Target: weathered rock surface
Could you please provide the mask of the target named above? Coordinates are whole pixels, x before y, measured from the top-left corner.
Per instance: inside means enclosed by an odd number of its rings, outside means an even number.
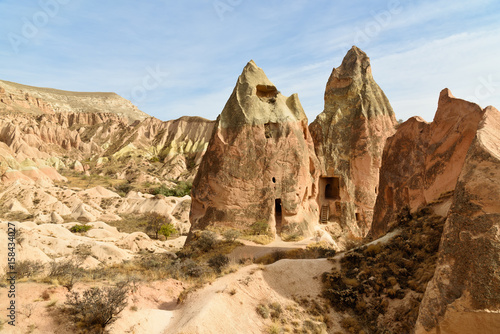
[[[344,235],[349,232],[358,237],[366,235],[371,225],[377,192],[378,180],[384,146],[386,138],[394,134],[397,122],[392,108],[386,96],[374,80],[371,71],[370,60],[364,52],[354,46],[344,58],[340,67],[334,68],[326,86],[324,110],[309,127],[314,140],[316,154],[321,162],[321,172],[318,201],[322,211],[321,221],[339,223]]]
[[[7,183],[17,180],[32,182],[40,179],[49,180],[65,180],[57,171],[63,169],[70,169],[81,172],[86,171],[91,167],[94,175],[102,172],[106,174],[133,173],[126,178],[130,180],[139,177],[146,177],[145,170],[153,168],[153,176],[148,176],[156,183],[158,178],[179,179],[189,179],[193,177],[205,151],[215,122],[196,117],[183,117],[176,120],[164,122],[154,118],[149,118],[137,123],[129,124],[127,119],[110,113],[58,113],[53,115],[7,114],[0,115],[0,169],[3,182]],[[90,166],[83,166],[81,161],[90,161]],[[165,163],[159,166],[152,164],[156,161]],[[138,166],[145,166],[139,174]],[[113,159],[113,164],[108,163]]]
[[[114,93],[106,93],[72,92],[47,88],[35,87],[20,84],[6,81],[0,81],[0,112],[19,112],[39,114],[51,114],[63,112],[68,113],[113,113],[125,117],[131,121],[142,120],[150,116],[139,110],[129,101]]]
[[[155,212],[169,218],[169,220],[181,234],[187,234],[190,228],[189,217],[189,208],[192,200],[189,196],[179,197],[166,197],[158,198],[149,194],[143,194],[131,191],[124,199],[119,195],[100,186],[84,190],[76,188],[72,189],[62,186],[31,184],[26,184],[16,181],[2,188],[0,192],[0,206],[6,209],[4,214],[13,213],[32,215],[35,221],[41,223],[61,223],[68,220],[87,222],[98,220],[107,222],[121,220],[120,216],[132,214],[141,215],[146,213]]]
[[[395,135],[389,138],[384,149],[379,188],[371,234],[376,237],[385,233],[397,214],[403,207],[408,206],[412,212],[422,206],[432,203],[436,205],[436,213],[446,216],[451,202],[450,197],[455,187],[469,148],[473,140],[484,111],[476,104],[455,98],[447,88],[441,92],[435,117],[432,123],[428,123],[419,117],[414,117],[400,125]]]
[[[255,222],[266,222],[277,234],[307,234],[318,221],[318,211],[316,202],[317,192],[315,185],[320,170],[314,151],[312,139],[307,126],[307,119],[296,94],[289,97],[283,96],[254,62],[250,61],[244,69],[237,82],[232,94],[218,118],[208,147],[194,181],[191,195],[193,200],[190,214],[191,232],[211,226],[229,226],[240,229],[246,229]]]
[[[78,257],[80,247],[88,247],[89,251],[81,266],[94,268],[102,265],[118,263],[131,259],[141,251],[147,251],[151,253],[168,253],[174,245],[182,244],[185,236],[176,241],[166,241],[152,240],[144,233],[136,232],[131,234],[118,232],[117,228],[98,221],[88,223],[92,228],[86,232],[79,234],[72,233],[68,230],[79,223],[73,222],[62,224],[38,224],[28,221],[26,222],[13,222],[19,232],[17,236],[16,258],[18,262],[29,260],[39,262],[43,264],[70,258]],[[8,243],[8,232],[9,222],[0,221],[0,243],[4,245]],[[7,264],[7,250],[4,246],[0,251],[0,275],[4,275]]]
[[[451,209],[445,225],[440,246],[438,264],[433,278],[427,288],[419,310],[416,333],[497,333],[500,326],[500,264],[500,183],[500,113],[494,107],[487,107],[479,124],[477,132],[467,152],[456,186]],[[476,107],[471,107],[468,114],[462,114],[463,118],[479,113]],[[454,102],[464,106],[464,101]]]

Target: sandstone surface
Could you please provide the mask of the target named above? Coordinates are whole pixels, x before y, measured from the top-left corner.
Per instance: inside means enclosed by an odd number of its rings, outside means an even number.
[[[93,113],[97,112],[102,113],[112,113],[123,116],[132,121],[145,119],[149,116],[141,111],[129,101],[114,93],[73,92],[54,89],[29,86],[6,81],[0,81],[0,112],[19,112],[39,114],[51,114],[63,112],[70,113]]]
[[[334,68],[326,86],[324,110],[309,127],[314,140],[315,151],[321,163],[318,200],[321,210],[321,221],[340,225],[343,235],[350,233],[356,237],[364,237],[370,229],[377,192],[379,172],[382,161],[382,153],[386,138],[394,134],[397,122],[392,108],[387,98],[372,76],[370,60],[364,52],[354,46],[344,58],[340,67]]]
[[[390,224],[404,207],[409,207],[411,211],[432,203],[437,207],[436,213],[446,216],[451,202],[451,198],[464,163],[467,152],[473,140],[484,111],[476,104],[455,98],[448,89],[444,89],[440,95],[437,109],[433,123],[428,123],[419,117],[414,117],[400,125],[395,135],[389,138],[384,149],[382,165],[380,172],[379,192],[375,207],[375,214],[371,232],[374,237],[380,236],[388,230]]]
[[[433,279],[430,281],[421,304],[415,333],[497,333],[500,326],[500,274],[498,270],[500,266],[500,241],[499,237],[500,225],[500,139],[500,113],[494,107],[487,107],[479,124],[477,132],[467,152],[456,186],[451,209],[445,224],[439,252],[438,264]]]
[[[268,224],[273,232],[284,235],[297,234],[310,234],[318,220],[318,210],[316,202],[317,192],[316,184],[319,171],[319,165],[314,153],[314,147],[308,128],[307,118],[296,94],[289,97],[283,96],[255,63],[251,60],[243,70],[230,97],[218,118],[209,144],[194,181],[191,195],[193,200],[190,214],[191,232],[212,226],[229,227],[245,230],[258,221]]]

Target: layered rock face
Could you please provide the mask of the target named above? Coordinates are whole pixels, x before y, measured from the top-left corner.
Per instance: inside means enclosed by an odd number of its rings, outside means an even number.
[[[326,85],[324,110],[309,127],[314,140],[315,150],[321,164],[321,176],[319,182],[319,191],[318,202],[321,208],[321,219],[323,223],[331,222],[340,224],[343,234],[351,233],[358,237],[365,236],[371,225],[377,192],[378,180],[384,146],[386,138],[394,134],[397,122],[392,108],[386,96],[374,80],[371,71],[370,60],[364,52],[354,46],[344,58],[340,67],[334,69]]]
[[[314,153],[314,147],[308,128],[308,121],[296,94],[289,97],[282,96],[260,68],[251,60],[244,69],[238,80],[233,92],[217,120],[213,134],[193,184],[190,220],[192,225],[191,232],[213,226],[226,226],[243,230],[258,222],[267,223],[275,233],[284,235],[293,233],[307,234],[318,221],[318,211],[316,202],[317,190],[315,183],[319,175],[319,165]]]
[[[206,149],[215,122],[196,117],[183,117],[177,120],[163,122],[152,117],[130,125],[128,118],[109,113],[60,113],[45,115],[36,115],[26,114],[0,114],[0,167],[2,171],[2,181],[8,182],[20,179],[25,181],[42,179],[63,180],[56,170],[71,168],[81,171],[93,167],[98,174],[108,167],[111,160],[117,163],[144,164],[151,160],[164,162],[163,167],[154,173],[159,177],[167,177],[171,179],[192,179]],[[117,170],[123,179],[134,170]],[[90,161],[85,169],[81,161]]]
[[[41,114],[50,114],[62,112],[71,113],[89,112],[112,113],[125,117],[131,121],[142,120],[150,116],[140,110],[129,101],[114,93],[98,93],[76,92],[65,91],[53,89],[28,86],[6,81],[0,81],[0,112],[17,112]]]
[[[427,288],[420,307],[415,333],[497,333],[500,326],[500,263],[499,255],[500,251],[500,186],[498,182],[500,178],[500,113],[493,106],[485,109],[476,134],[467,152],[456,186],[451,209],[445,224],[439,252],[438,264],[434,275]],[[464,101],[454,102],[463,106]]]
[[[431,124],[418,117],[414,117],[400,125],[395,135],[388,139],[384,149],[382,167],[380,171],[380,178],[379,191],[375,207],[375,214],[371,232],[375,238],[385,233],[400,210],[407,206],[412,211],[431,203],[435,204],[435,213],[445,216],[451,204],[451,197],[464,163],[467,152],[473,140],[484,112],[478,105],[454,97],[448,89],[444,89],[440,94],[438,106],[435,117]]]

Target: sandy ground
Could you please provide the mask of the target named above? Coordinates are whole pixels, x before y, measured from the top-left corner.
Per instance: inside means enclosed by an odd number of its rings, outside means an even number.
[[[237,239],[245,245],[236,248],[228,255],[231,259],[235,260],[246,259],[255,259],[276,251],[282,250],[283,251],[300,248],[304,249],[309,244],[316,242],[316,238],[307,238],[297,242],[287,242],[283,241],[279,238],[276,238],[274,241],[268,244],[264,245],[257,244],[253,242],[241,239]]]
[[[162,333],[168,324],[178,296],[185,287],[184,283],[174,280],[168,280],[146,283],[139,283],[129,296],[129,302],[127,307],[120,315],[118,319],[110,328],[110,334],[134,333]],[[40,283],[26,282],[18,282],[16,286],[16,324],[15,328],[6,323],[0,332],[8,334],[33,333],[50,333],[65,334],[75,332],[72,324],[68,323],[68,318],[59,314],[57,307],[62,305],[66,299],[67,290],[63,287]],[[5,311],[9,300],[7,296],[7,288],[0,288],[0,301],[1,309]],[[77,283],[73,291],[82,291],[94,285],[87,283]],[[46,290],[50,297],[46,300],[42,299],[42,295]],[[0,318],[6,321],[6,312],[2,312]]]
[[[315,259],[313,260],[282,260],[267,266],[252,265],[242,268],[238,272],[227,275],[191,294],[183,305],[173,313],[173,317],[163,333],[204,334],[243,333],[264,333],[266,326],[271,325],[271,319],[263,320],[255,310],[258,305],[276,302],[285,307],[296,304],[293,299],[303,297],[316,298],[321,290],[321,273],[331,270],[333,263],[325,259]]]

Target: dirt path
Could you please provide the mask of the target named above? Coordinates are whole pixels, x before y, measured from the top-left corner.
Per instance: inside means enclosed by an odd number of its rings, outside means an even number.
[[[293,249],[298,249],[300,248],[305,249],[307,245],[316,242],[315,238],[307,238],[300,241],[294,242],[286,242],[282,240],[279,237],[270,243],[265,245],[261,245],[247,240],[237,240],[244,244],[244,245],[236,248],[228,255],[230,259],[237,261],[241,259],[255,259],[279,250],[285,251]]]

